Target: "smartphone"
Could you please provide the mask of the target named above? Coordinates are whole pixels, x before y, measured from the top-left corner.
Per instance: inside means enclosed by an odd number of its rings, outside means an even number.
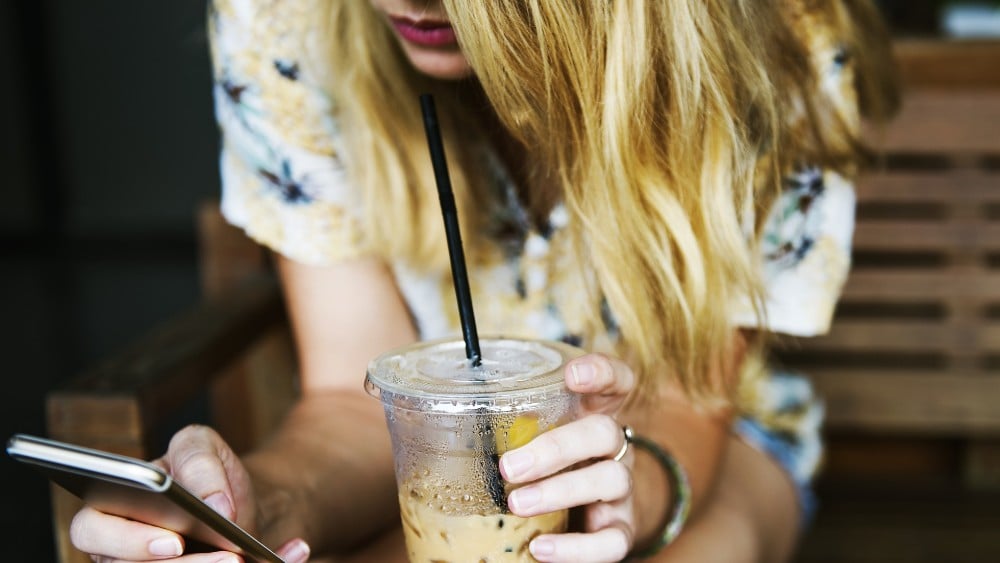
[[[275,553],[236,524],[218,513],[175,481],[159,467],[141,460],[19,433],[8,440],[7,453],[16,460],[29,464],[45,473],[52,481],[100,511],[143,522],[174,531],[184,536],[189,546],[200,544],[237,553],[246,558],[262,562],[284,563]]]

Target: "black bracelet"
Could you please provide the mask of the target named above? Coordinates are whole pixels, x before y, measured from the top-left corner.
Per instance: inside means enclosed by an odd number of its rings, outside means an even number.
[[[692,493],[688,476],[682,466],[666,451],[650,439],[635,434],[627,425],[624,429],[626,440],[651,454],[664,470],[667,476],[673,497],[667,514],[666,523],[662,532],[648,545],[629,554],[630,557],[647,558],[656,554],[675,539],[681,532],[686,522],[690,510]]]

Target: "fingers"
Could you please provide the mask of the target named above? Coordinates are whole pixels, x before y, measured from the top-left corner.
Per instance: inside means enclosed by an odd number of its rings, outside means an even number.
[[[618,408],[635,388],[636,380],[635,374],[629,366],[620,360],[599,354],[587,354],[569,362],[566,367],[565,380],[569,389],[582,395],[581,402],[584,412],[612,413]]]
[[[510,483],[525,483],[553,474],[577,463],[598,458],[610,458],[620,451],[625,439],[622,429],[611,417],[604,415],[590,415],[549,431],[542,434],[524,446],[506,453],[500,458],[500,467],[503,477]]]
[[[617,411],[635,389],[636,379],[634,372],[622,361],[597,354],[591,354],[575,359],[566,366],[565,379],[568,388],[581,395],[582,418],[544,433],[522,447],[508,452],[501,457],[500,468],[505,479],[514,484],[529,483],[511,492],[508,501],[511,511],[520,516],[530,516],[575,507],[583,507],[585,533],[543,535],[533,540],[529,547],[534,558],[540,561],[607,562],[624,560],[633,542],[634,516],[631,467],[633,455],[628,449],[623,429],[610,415]],[[620,460],[609,459],[624,451]]]
[[[605,415],[591,415],[543,434],[522,448],[507,453],[501,460],[501,470],[508,481],[530,483],[513,491],[508,498],[509,507],[515,515],[526,517],[579,506],[584,507],[586,533],[540,536],[529,546],[535,558],[541,561],[621,561],[631,547],[634,521],[631,464],[633,455],[629,452],[620,460],[605,459],[561,474],[557,471],[583,461],[601,457],[609,458],[620,450],[625,440],[624,432],[613,419]],[[527,464],[519,466],[524,460],[531,460]]]
[[[311,550],[307,543],[300,538],[296,538],[287,542],[278,549],[275,553],[286,563],[306,563],[309,558]]]
[[[173,532],[135,521],[102,513],[86,506],[74,516],[70,528],[70,535],[73,545],[83,552],[105,557],[139,561],[163,559],[180,556],[183,551],[183,540],[179,535]]]
[[[235,504],[236,500],[231,486],[230,477],[234,470],[231,466],[235,461],[235,456],[217,433],[204,426],[193,425],[183,429],[172,438],[167,453],[162,460],[173,476],[191,492],[203,500],[216,511],[226,517],[235,520],[236,515]]]
[[[616,461],[606,460],[580,469],[557,475],[539,482],[524,486],[512,492],[508,500],[511,511],[516,515],[526,517],[573,507],[624,499],[630,494],[632,487],[632,480],[630,471],[624,464]]]
[[[618,461],[607,460],[525,486],[512,492],[509,498],[510,509],[516,515],[526,517],[576,506],[584,506],[586,533],[547,535],[535,539],[528,547],[538,561],[606,562],[621,561],[631,549],[634,525],[631,472],[625,464]]]
[[[102,513],[90,507],[84,507],[74,518],[70,527],[70,536],[74,547],[90,555],[93,560],[102,563],[110,563],[132,561],[155,561],[168,559],[173,563],[239,563],[243,561],[239,556],[226,552],[200,553],[180,557],[184,549],[183,538],[176,533],[136,521]]]
[[[243,563],[244,560],[238,556],[227,552],[216,552],[212,553],[204,553],[188,555],[175,559],[170,559],[170,563]],[[131,560],[103,557],[91,557],[97,563],[131,563]]]
[[[251,530],[255,511],[251,494],[249,476],[238,459],[217,433],[203,426],[189,426],[176,434],[171,442],[166,455],[153,463],[170,473],[176,480],[222,515]],[[70,531],[72,544],[99,562],[170,560],[177,563],[238,563],[244,560],[229,552],[201,553],[182,556],[184,545],[182,537],[175,532],[139,522],[103,513],[86,506],[74,518]],[[304,561],[308,556],[308,548],[300,539],[297,544],[292,542],[285,546],[288,561]],[[235,519],[238,512],[242,519]]]
[[[631,482],[629,478],[627,488],[619,490],[620,498],[605,502],[594,502],[585,506],[583,512],[585,533],[575,533],[539,536],[528,545],[531,553],[538,561],[595,562],[615,562],[624,560],[633,546],[635,525],[633,497],[631,493]],[[625,464],[612,461],[607,461],[596,464],[624,468]],[[623,476],[608,476],[608,481],[622,482]],[[580,475],[593,484],[592,476]],[[611,493],[612,488],[605,488],[605,493]]]
[[[576,533],[553,535],[543,535],[536,538],[529,544],[529,549],[534,558],[542,562],[563,562],[598,563],[622,561],[627,556],[632,544],[632,535],[628,526],[623,523],[618,523],[592,533],[582,534]]]

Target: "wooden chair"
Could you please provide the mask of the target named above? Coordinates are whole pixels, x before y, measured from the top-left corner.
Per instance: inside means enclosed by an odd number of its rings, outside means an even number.
[[[997,522],[983,519],[984,503],[1000,485],[1000,43],[953,43],[910,41],[897,44],[906,91],[903,111],[878,142],[887,155],[881,169],[864,177],[858,187],[858,209],[853,266],[830,335],[793,343],[782,354],[786,362],[810,374],[827,406],[828,455],[825,482],[831,484],[827,505],[855,495],[855,504],[844,511],[835,531],[817,530],[810,561],[863,561],[998,560],[1000,542],[985,542],[974,522]],[[893,535],[888,527],[921,530],[936,511],[944,529]],[[855,559],[858,542],[865,545],[871,558]],[[964,522],[964,537],[947,531],[956,522]]]
[[[209,421],[238,452],[258,442],[280,419],[295,398],[294,355],[278,284],[267,263],[266,252],[237,229],[226,224],[213,201],[199,209],[198,229],[204,302],[160,326],[114,356],[52,391],[47,398],[47,430],[51,438],[145,459],[163,453],[166,438],[185,422],[204,420],[199,405],[209,404]],[[70,520],[82,504],[59,487],[51,488],[57,552],[62,563],[91,561],[70,545],[68,534]]]
[[[1000,428],[1000,259],[1000,44],[949,44],[913,42],[898,45],[907,90],[904,109],[881,141],[886,157],[883,170],[864,176],[858,187],[858,213],[854,244],[854,264],[830,335],[801,341],[799,351],[791,355],[796,363],[807,366],[829,407],[828,423],[831,429],[981,437],[970,451],[970,464],[984,463],[988,443]],[[969,479],[987,478],[984,467],[969,467]]]
[[[908,90],[904,111],[880,144],[888,154],[885,169],[866,178],[859,186],[859,210],[854,269],[830,336],[792,344],[781,355],[786,363],[811,374],[827,404],[829,436],[828,475],[885,484],[913,474],[954,478],[957,457],[963,485],[980,488],[1000,483],[1000,268],[1000,64],[1000,46],[993,43],[900,42],[898,52]],[[205,303],[167,323],[105,363],[53,391],[48,400],[48,433],[55,438],[141,457],[159,454],[176,410],[211,389],[212,422],[237,449],[249,447],[280,417],[295,391],[283,376],[295,370],[277,286],[260,248],[223,223],[212,206],[201,211]],[[857,548],[840,541],[836,531],[805,545],[806,557],[828,554],[810,561],[858,561]],[[77,561],[65,533],[78,504],[59,491],[54,491],[55,523],[61,561]]]

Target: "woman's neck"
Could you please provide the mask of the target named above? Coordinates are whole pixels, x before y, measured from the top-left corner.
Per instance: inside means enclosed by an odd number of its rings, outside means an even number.
[[[555,186],[551,175],[545,173],[541,162],[531,159],[533,152],[515,137],[502,121],[478,82],[474,82],[470,87],[469,99],[471,112],[478,122],[486,141],[494,151],[514,185],[519,202],[524,206],[535,225],[541,225],[557,201]]]

